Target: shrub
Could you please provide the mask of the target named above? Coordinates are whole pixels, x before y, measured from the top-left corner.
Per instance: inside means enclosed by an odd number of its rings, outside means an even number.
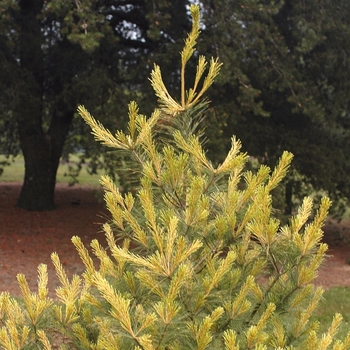
[[[241,143],[235,138],[224,162],[215,168],[206,156],[200,132],[201,118],[208,104],[203,95],[219,73],[220,63],[213,59],[209,63],[200,55],[193,89],[185,90],[185,67],[195,50],[196,40],[199,34],[199,8],[191,5],[193,26],[181,54],[181,102],[172,98],[163,83],[160,69],[155,65],[150,80],[159,99],[159,106],[149,119],[139,113],[136,103],[130,103],[128,135],[120,131],[114,135],[93,118],[84,107],[79,106],[79,113],[91,127],[95,138],[103,144],[126,153],[135,162],[134,171],[139,184],[135,194],[122,194],[109,177],[102,176],[106,204],[111,214],[111,222],[103,225],[109,247],[104,248],[94,239],[90,246],[100,262],[98,270],[78,236],[72,239],[86,268],[82,276],[75,276],[69,281],[56,253],[52,258],[62,285],[57,291],[58,303],[47,298],[47,274],[45,265],[39,266],[38,293],[31,292],[23,275],[17,276],[23,292],[23,301],[17,301],[5,292],[0,296],[0,315],[1,321],[0,342],[3,349],[53,349],[58,342],[61,349],[164,349],[333,349],[350,349],[350,335],[342,342],[333,340],[341,319],[337,313],[327,333],[317,334],[318,323],[308,321],[322,295],[322,289],[312,285],[327,248],[321,241],[323,224],[330,206],[330,200],[323,197],[318,211],[311,221],[312,199],[305,198],[296,215],[291,217],[289,225],[282,226],[274,215],[270,193],[286,175],[292,156],[288,151],[283,153],[275,170],[262,165],[256,173],[246,170],[247,155],[240,151]],[[203,77],[208,64],[208,74]]]

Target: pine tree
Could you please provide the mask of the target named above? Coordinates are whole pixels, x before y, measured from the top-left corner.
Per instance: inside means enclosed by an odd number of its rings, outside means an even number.
[[[51,254],[62,286],[57,289],[58,302],[54,303],[47,296],[47,273],[44,264],[39,267],[38,293],[31,292],[23,275],[18,276],[24,297],[21,303],[4,292],[0,298],[0,343],[3,349],[55,349],[53,343],[60,342],[60,349],[136,349],[140,350],[215,349],[335,349],[350,349],[350,335],[342,342],[333,340],[341,319],[337,313],[327,333],[317,334],[318,324],[309,320],[322,295],[322,289],[312,285],[327,248],[321,241],[323,224],[331,204],[328,198],[323,198],[318,210],[312,219],[312,199],[305,198],[297,214],[290,219],[289,225],[283,226],[274,215],[270,193],[285,177],[293,155],[284,151],[275,170],[262,165],[256,173],[244,169],[249,156],[240,151],[241,143],[233,136],[231,148],[225,160],[215,168],[206,156],[201,128],[201,116],[209,103],[202,97],[221,69],[218,60],[207,61],[200,55],[193,88],[186,89],[185,70],[188,60],[196,54],[195,47],[199,31],[199,7],[192,5],[193,26],[181,54],[181,98],[177,100],[171,97],[163,83],[160,68],[155,65],[150,80],[160,103],[149,119],[141,115],[135,102],[130,102],[128,134],[120,131],[114,135],[91,116],[84,107],[79,106],[79,113],[90,126],[96,139],[105,145],[127,153],[134,162],[138,186],[136,193],[122,193],[108,176],[101,177],[107,207],[111,214],[111,221],[103,226],[109,246],[105,249],[96,239],[91,242],[93,253],[101,262],[97,267],[78,236],[72,239],[86,268],[82,276],[75,276],[69,281],[57,255]]]

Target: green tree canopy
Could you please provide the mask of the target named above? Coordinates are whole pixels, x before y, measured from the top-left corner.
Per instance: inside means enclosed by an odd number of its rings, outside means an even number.
[[[180,68],[175,60],[182,47],[182,39],[189,26],[188,1],[113,1],[101,3],[97,1],[63,2],[59,0],[26,2],[2,0],[0,23],[0,82],[3,93],[0,98],[1,151],[7,154],[16,154],[21,147],[25,158],[26,170],[24,185],[18,204],[28,209],[45,209],[53,207],[54,180],[59,158],[63,151],[84,150],[86,156],[98,160],[101,149],[92,142],[75,111],[77,104],[83,104],[110,129],[123,128],[126,102],[135,97],[144,111],[148,113],[153,97],[146,79],[155,61],[162,65],[166,84],[170,92],[180,89]],[[280,1],[216,1],[202,0],[202,36],[196,48],[208,57],[219,57],[223,64],[222,73],[209,96],[215,103],[207,119],[209,142],[207,146],[212,159],[219,161],[230,146],[230,139],[233,134],[241,138],[247,151],[262,162],[274,167],[282,150],[287,149],[295,154],[292,173],[296,173],[316,190],[325,189],[336,203],[350,196],[349,165],[347,154],[349,147],[349,59],[350,55],[349,32],[350,5],[344,0],[336,2],[330,0]],[[286,193],[291,195],[297,186],[290,175]],[[187,73],[195,75],[195,66],[190,63]]]
[[[282,149],[288,149],[295,155],[294,168],[317,190],[322,189],[327,190],[332,198],[338,200],[344,196],[349,198],[350,190],[348,173],[350,165],[347,154],[349,149],[350,55],[350,29],[348,25],[350,17],[350,5],[347,1],[309,0],[300,2],[290,1],[202,1],[204,27],[201,45],[208,53],[217,55],[223,63],[223,73],[220,77],[216,87],[211,92],[222,133],[227,141],[232,134],[238,135],[250,154],[271,165],[275,164]]]
[[[64,2],[55,0],[49,1],[19,1],[1,0],[0,5],[0,82],[3,93],[0,98],[1,153],[16,154],[21,148],[25,162],[25,176],[18,206],[31,210],[45,210],[54,208],[54,190],[56,173],[60,158],[65,146],[67,151],[84,149],[90,155],[96,151],[87,140],[80,122],[76,120],[76,105],[84,103],[112,128],[123,126],[122,112],[133,94],[141,94],[147,101],[147,92],[141,82],[146,80],[153,64],[151,54],[166,52],[169,43],[176,42],[184,33],[189,26],[189,19],[186,13],[185,1],[160,1],[155,4],[150,1],[113,1],[109,2],[89,1]]]

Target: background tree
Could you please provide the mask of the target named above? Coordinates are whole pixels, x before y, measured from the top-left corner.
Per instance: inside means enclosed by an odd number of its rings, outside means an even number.
[[[16,1],[1,0],[0,7],[1,86],[4,93],[0,98],[0,126],[3,132],[1,150],[6,154],[16,154],[21,148],[26,166],[24,181],[17,205],[28,210],[46,210],[54,208],[54,193],[56,174],[60,158],[65,146],[66,152],[85,149],[87,157],[97,149],[89,148],[80,122],[74,122],[76,106],[80,103],[86,104],[104,121],[110,113],[122,126],[122,119],[118,113],[126,105],[125,98],[129,101],[132,94],[142,93],[146,102],[147,93],[139,82],[150,72],[152,63],[148,57],[151,52],[162,53],[169,42],[173,42],[186,31],[187,16],[185,14],[185,1],[162,1],[155,3],[148,1],[112,1],[108,2],[90,1],[63,2],[54,0],[46,2],[39,0],[29,2],[24,0]],[[76,129],[70,129],[72,122]],[[113,128],[117,126],[106,123]]]
[[[82,157],[92,157],[92,171],[101,164],[101,148],[92,143],[85,128],[74,112],[77,104],[82,103],[110,129],[123,128],[126,104],[131,98],[136,97],[145,113],[149,112],[153,95],[145,79],[155,61],[162,65],[166,83],[171,93],[179,89],[179,68],[175,60],[180,50],[184,33],[189,27],[188,1],[113,1],[101,3],[97,1],[64,2],[57,0],[30,3],[1,0],[1,62],[0,83],[4,92],[0,98],[1,115],[0,119],[2,151],[6,154],[17,154],[21,145],[26,165],[26,175],[18,206],[33,210],[52,208],[55,176],[60,154],[83,149]],[[292,196],[300,184],[310,185],[313,190],[326,190],[335,202],[334,209],[350,196],[349,170],[350,166],[347,154],[349,147],[349,28],[347,24],[350,17],[349,6],[345,0],[335,3],[329,0],[295,2],[287,0],[283,2],[246,0],[238,2],[203,0],[201,4],[203,16],[202,34],[198,48],[208,56],[219,56],[224,65],[222,73],[209,97],[216,102],[207,118],[209,142],[207,146],[212,159],[219,161],[229,147],[232,133],[241,138],[246,150],[261,162],[274,166],[281,151],[286,148],[296,154],[293,168],[285,182],[286,212],[292,209]],[[188,66],[188,73],[194,75],[194,67]],[[115,171],[114,165],[108,160],[111,171]],[[13,124],[18,121],[18,130]]]
[[[221,117],[217,122],[224,138],[228,141],[233,133],[241,138],[246,150],[262,162],[271,165],[275,164],[282,149],[288,149],[295,155],[294,168],[297,173],[316,190],[323,189],[339,204],[344,197],[350,198],[349,176],[349,143],[350,59],[349,30],[350,6],[347,1],[334,2],[326,0],[319,1],[309,0],[300,2],[290,1],[241,1],[232,3],[231,1],[204,1],[202,2],[204,27],[201,45],[210,54],[218,55],[224,64],[223,71],[217,83],[216,88],[211,91],[211,98],[215,103],[215,114]],[[286,192],[289,203],[293,185],[296,192],[296,185],[290,175]]]

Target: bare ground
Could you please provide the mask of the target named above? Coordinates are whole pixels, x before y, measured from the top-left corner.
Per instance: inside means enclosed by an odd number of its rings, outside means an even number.
[[[105,246],[105,240],[101,227],[108,217],[101,194],[97,195],[96,189],[76,186],[70,187],[59,183],[56,188],[56,210],[45,212],[30,212],[14,207],[19,194],[21,183],[0,183],[0,291],[9,291],[12,295],[22,295],[16,279],[17,273],[24,273],[32,291],[37,289],[37,268],[40,263],[47,263],[49,275],[49,293],[51,297],[55,297],[55,289],[59,284],[50,256],[52,252],[57,252],[69,278],[84,271],[84,267],[71,241],[71,237],[78,235],[87,247],[92,239],[96,238]],[[327,289],[333,286],[350,286],[350,222],[346,221],[339,223],[329,220],[325,227],[324,241],[329,244],[328,258],[321,268],[316,283],[323,286]]]
[[[8,291],[15,295],[21,295],[20,289],[16,279],[17,273],[23,273],[26,277],[31,290],[36,290],[37,284],[37,268],[40,263],[47,264],[49,277],[49,293],[51,297],[55,297],[55,289],[59,284],[50,256],[52,252],[57,252],[69,278],[74,274],[79,274],[84,271],[84,267],[71,240],[72,236],[79,236],[87,247],[90,243],[96,237],[103,245],[105,241],[101,226],[107,221],[107,212],[104,206],[101,193],[97,194],[96,189],[76,186],[72,187],[62,184],[57,184],[55,199],[57,208],[53,211],[41,212],[29,212],[15,206],[19,194],[21,183],[0,183],[0,291]]]

